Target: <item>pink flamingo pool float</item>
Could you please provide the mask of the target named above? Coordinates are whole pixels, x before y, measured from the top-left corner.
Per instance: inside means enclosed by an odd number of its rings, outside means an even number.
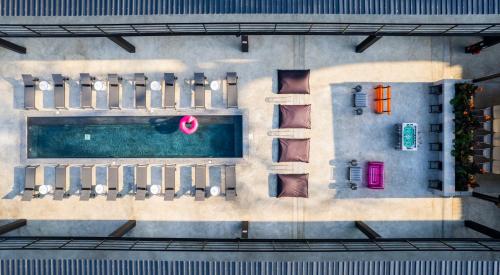
[[[181,118],[179,125],[179,130],[185,134],[190,135],[196,132],[198,127],[198,121],[195,117],[190,115],[186,115]],[[189,124],[189,128],[188,126]]]

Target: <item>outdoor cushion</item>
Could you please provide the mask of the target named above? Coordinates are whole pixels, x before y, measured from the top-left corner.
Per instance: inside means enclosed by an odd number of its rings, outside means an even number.
[[[311,120],[310,115],[311,109],[311,105],[280,105],[280,128],[302,128],[311,129]]]
[[[309,78],[310,70],[278,70],[278,94],[310,94],[309,83]]]
[[[309,162],[310,139],[287,139],[279,138],[279,162]]]
[[[308,174],[278,174],[278,193],[277,197],[299,197],[308,198]]]

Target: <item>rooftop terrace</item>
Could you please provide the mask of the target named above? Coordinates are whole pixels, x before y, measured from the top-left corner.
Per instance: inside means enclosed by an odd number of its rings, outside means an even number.
[[[22,40],[30,51],[24,57],[5,51],[0,52],[0,90],[7,99],[0,102],[3,114],[0,118],[0,176],[3,180],[0,186],[0,219],[28,218],[32,226],[19,230],[29,235],[64,235],[68,232],[77,235],[104,235],[123,220],[136,219],[142,226],[130,232],[129,236],[208,237],[238,237],[239,221],[246,220],[251,222],[250,238],[356,238],[364,236],[353,228],[352,221],[359,220],[367,221],[384,237],[451,237],[465,235],[461,220],[473,217],[494,227],[499,225],[498,212],[483,212],[478,216],[476,206],[465,203],[469,199],[443,197],[434,194],[427,188],[427,180],[435,176],[426,166],[433,156],[428,150],[429,136],[423,133],[420,148],[415,152],[396,151],[393,147],[393,124],[404,122],[416,122],[424,129],[435,118],[428,112],[429,96],[426,88],[432,83],[444,79],[467,79],[493,73],[500,53],[493,48],[476,57],[463,53],[463,47],[477,41],[472,38],[416,37],[385,37],[362,54],[354,53],[353,47],[364,38],[355,36],[252,36],[250,53],[241,53],[239,48],[240,39],[228,36],[207,37],[127,37],[137,50],[134,56],[120,50],[106,38],[95,38],[66,40],[46,38]],[[244,158],[238,159],[183,159],[26,159],[26,116],[154,116],[203,113],[215,114],[244,114]],[[83,164],[107,165],[113,162],[126,165],[144,164],[177,164],[177,199],[167,203],[159,196],[137,202],[131,194],[110,203],[102,195],[82,203],[74,192],[79,186],[79,166]],[[291,165],[290,172],[309,172],[309,198],[275,198],[275,180],[277,149],[275,136],[278,120],[276,102],[312,104],[312,130],[294,131],[294,136],[311,137],[310,164]],[[22,203],[18,194],[22,187],[22,167],[28,164],[71,164],[71,196],[63,201],[54,201],[51,196]],[[153,111],[133,109],[133,73],[145,73],[151,81],[161,79],[164,72],[173,72],[179,77],[177,93],[178,111],[155,108],[155,94],[151,95]],[[51,73],[61,73],[70,78],[70,109],[57,112],[51,104],[52,92],[44,93],[41,111],[27,111],[23,110],[23,89],[21,77],[24,72],[49,81]],[[221,183],[219,164],[236,164],[238,198],[229,203],[222,197],[209,197],[200,203],[185,192],[193,186],[191,165],[202,163],[210,165],[209,185]],[[109,72],[123,75],[123,109],[110,111],[105,108],[106,92],[97,92],[97,110],[79,110],[79,88],[76,81],[84,71],[104,80]],[[187,83],[195,72],[204,72],[209,81],[221,81],[229,71],[237,71],[239,78],[239,110],[225,109],[225,93],[221,91],[207,91],[208,101],[206,111],[191,109],[191,87]],[[386,189],[374,190],[363,187],[351,191],[346,181],[347,163],[351,158],[363,162],[375,160],[385,162]],[[350,101],[353,87],[360,84],[367,93],[370,102],[373,98],[373,87],[379,84],[392,85],[392,115],[375,115],[370,105],[362,116],[354,116]],[[277,93],[277,69],[305,69],[311,69],[310,82],[311,95],[286,97]],[[125,182],[130,181],[132,170],[125,168]],[[82,221],[77,224],[66,221]]]

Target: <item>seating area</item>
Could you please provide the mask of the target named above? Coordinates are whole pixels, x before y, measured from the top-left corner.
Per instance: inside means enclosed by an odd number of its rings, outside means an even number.
[[[78,196],[80,201],[88,201],[99,196],[103,196],[110,202],[126,196],[132,196],[137,200],[143,200],[156,196],[163,197],[165,201],[171,201],[180,196],[192,195],[196,201],[202,201],[209,197],[224,196],[226,201],[231,201],[237,199],[237,177],[235,165],[209,166],[205,165],[183,166],[190,168],[194,171],[193,192],[189,190],[186,194],[182,193],[180,184],[178,180],[180,176],[175,164],[158,165],[148,164],[132,165],[101,164],[97,165],[75,165],[35,166],[31,165],[24,168],[24,186],[21,195],[23,201],[29,201],[33,199],[39,199],[49,196],[58,201],[74,196]],[[220,167],[220,177],[224,180],[217,184],[208,181],[208,167]],[[124,173],[126,167],[133,168],[133,186],[127,186]],[[161,172],[160,182],[153,182],[152,173],[153,168]],[[79,169],[79,177],[75,179],[70,177],[70,169]],[[104,176],[96,171],[98,167],[105,170]],[[97,174],[102,175],[98,184],[97,180]],[[77,186],[70,186],[77,182]]]
[[[106,93],[107,103],[107,110],[118,110],[123,109],[124,77],[117,74],[108,74],[106,79],[98,78],[87,73],[80,73],[79,80],[71,79],[60,74],[52,74],[52,80],[41,80],[29,74],[22,74],[24,86],[24,110],[49,110],[53,107],[58,110],[80,109],[102,109],[102,106],[98,108],[96,103],[98,94]],[[133,104],[131,108],[147,110],[154,108],[173,109],[180,108],[178,99],[180,91],[177,82],[177,76],[173,73],[164,73],[161,79],[150,79],[143,73],[135,73],[130,80],[133,84]],[[190,107],[201,109],[207,108],[206,93],[208,86],[208,80],[203,73],[194,73],[193,79],[184,80],[191,86],[194,100]],[[238,76],[236,72],[227,72],[223,79],[212,81],[217,83],[217,90],[220,82],[226,82],[226,108],[238,108]],[[70,104],[70,82],[78,82],[79,94],[78,106]],[[53,104],[47,104],[44,98],[48,92],[53,93]],[[152,94],[160,92],[161,96],[159,100]]]
[[[311,129],[311,105],[279,105],[279,129],[293,128],[298,129]],[[297,94],[306,95],[310,94],[309,85],[309,70],[278,70],[278,94]],[[279,147],[278,160],[279,163],[289,163],[298,162],[309,163],[310,139],[286,138],[278,138]],[[301,197],[308,198],[308,173],[303,173],[299,174],[295,173],[293,174],[277,174],[277,197]]]
[[[391,114],[391,86],[387,86],[379,85],[375,87],[375,113],[379,114],[388,113],[386,114]]]

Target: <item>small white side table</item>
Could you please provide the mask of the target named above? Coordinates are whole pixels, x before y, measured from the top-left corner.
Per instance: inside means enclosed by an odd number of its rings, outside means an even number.
[[[150,85],[151,89],[152,90],[157,91],[161,90],[161,85],[159,81],[152,81]]]
[[[161,186],[156,184],[150,186],[150,190],[151,194],[155,195],[159,194],[161,190]]]
[[[210,86],[211,90],[212,90],[216,91],[220,89],[220,86],[219,81],[213,80],[215,81],[211,81]]]
[[[105,186],[102,184],[98,184],[96,185],[95,186],[95,193],[100,195],[103,194],[104,194],[105,190]]]
[[[220,187],[218,186],[213,186],[210,188],[210,192],[211,196],[216,196],[220,195]]]
[[[46,91],[50,89],[50,84],[46,81],[40,81],[39,84],[39,89],[43,91]]]
[[[105,83],[102,81],[98,81],[100,80],[94,82],[94,88],[96,91],[100,91],[105,90]]]
[[[52,186],[50,185],[41,185],[38,190],[38,191],[41,195],[45,195],[51,192],[52,190]]]

